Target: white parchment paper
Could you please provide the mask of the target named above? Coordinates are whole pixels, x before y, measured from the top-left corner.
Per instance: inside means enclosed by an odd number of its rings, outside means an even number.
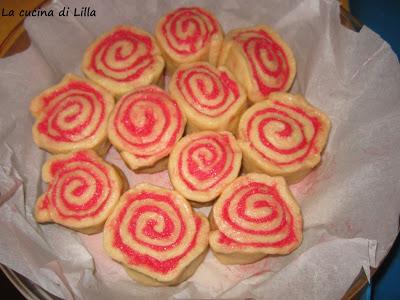
[[[30,17],[24,22],[33,43],[25,52],[0,60],[0,262],[22,274],[57,296],[65,298],[88,299],[176,298],[247,297],[277,299],[338,299],[343,295],[363,268],[368,274],[370,266],[377,266],[388,252],[397,234],[400,209],[400,162],[398,153],[400,148],[400,68],[397,58],[388,44],[365,26],[358,34],[340,26],[338,2],[334,0],[272,1],[110,1],[95,1],[56,1],[48,5],[57,14],[65,5],[71,9],[87,6],[96,11],[96,17]],[[132,24],[153,32],[156,21],[166,12],[181,5],[201,5],[213,11],[226,31],[238,27],[262,23],[271,25],[283,36],[295,53],[298,67],[297,77],[292,91],[301,93],[330,116],[333,126],[322,164],[300,183],[291,187],[301,206],[304,218],[304,242],[298,250],[288,256],[267,258],[254,264],[242,266],[222,266],[210,253],[193,277],[176,287],[154,288],[140,286],[128,278],[119,265],[106,256],[102,248],[102,235],[84,236],[55,225],[37,226],[31,214],[36,197],[44,191],[39,172],[47,154],[34,145],[31,135],[33,120],[28,111],[30,100],[42,90],[60,81],[66,72],[80,73],[79,68],[84,50],[95,37],[115,25],[123,23]],[[169,187],[167,174],[137,175],[124,168],[131,185],[146,181]],[[116,152],[112,149],[106,159],[123,166]]]

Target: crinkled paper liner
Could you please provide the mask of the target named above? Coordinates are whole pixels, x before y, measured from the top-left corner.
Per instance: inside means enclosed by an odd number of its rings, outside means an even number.
[[[66,298],[102,299],[175,298],[247,297],[277,299],[338,299],[345,293],[362,268],[368,273],[370,267],[378,266],[390,248],[398,231],[400,185],[399,180],[400,162],[398,158],[400,123],[400,73],[398,60],[388,44],[365,26],[358,34],[340,26],[338,2],[334,0],[316,1],[309,0],[299,1],[129,1],[57,1],[49,4],[48,9],[53,9],[56,15],[65,5],[71,8],[87,6],[96,11],[96,17],[30,17],[24,22],[33,43],[25,52],[0,60],[0,134],[1,138],[0,151],[0,262],[22,274],[55,295]],[[107,257],[102,247],[102,234],[90,236],[80,235],[56,225],[37,225],[32,216],[32,210],[36,197],[45,190],[40,177],[41,166],[47,155],[33,144],[31,133],[33,120],[28,111],[30,99],[42,90],[58,82],[66,72],[81,74],[79,69],[84,50],[94,38],[114,25],[124,23],[133,24],[153,33],[156,21],[166,12],[176,7],[189,4],[202,5],[214,12],[225,30],[261,23],[269,24],[279,32],[292,48],[297,59],[298,71],[292,91],[301,93],[330,116],[333,126],[328,144],[320,166],[301,182],[291,187],[301,206],[304,218],[304,240],[300,248],[289,256],[271,257],[250,265],[236,266],[222,266],[210,253],[192,278],[176,287],[154,288],[144,287],[129,279],[120,266]],[[137,175],[125,168],[116,151],[112,149],[106,159],[123,167],[132,185],[145,181],[168,187],[170,183],[166,172],[150,175]]]

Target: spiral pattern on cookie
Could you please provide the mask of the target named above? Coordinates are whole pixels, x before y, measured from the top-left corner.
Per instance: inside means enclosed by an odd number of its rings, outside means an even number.
[[[70,143],[72,148],[75,143],[88,141],[95,138],[99,131],[104,130],[106,123],[106,119],[109,109],[106,109],[106,102],[101,92],[86,82],[72,81],[61,87],[42,97],[42,101],[45,107],[39,117],[36,127],[40,136],[48,141],[55,143],[60,142],[66,144]]]
[[[286,90],[291,72],[288,60],[288,53],[286,53],[281,44],[272,37],[267,31],[260,29],[247,29],[239,32],[233,36],[233,40],[240,44],[243,51],[247,59],[251,69],[251,74],[257,85],[259,91],[265,96],[275,91]]]
[[[182,205],[181,201],[169,191],[151,188],[139,188],[128,191],[123,197],[120,204],[107,223],[105,232],[106,246],[110,242],[112,248],[116,249],[124,257],[123,261],[128,267],[139,270],[149,275],[153,272],[160,274],[166,274],[172,271],[198,247],[199,239],[204,226],[199,216],[193,214],[188,204]],[[206,245],[203,245],[198,254],[202,252]]]
[[[136,90],[122,97],[117,104],[109,122],[109,137],[111,141],[116,147],[133,155],[138,158],[161,157],[168,155],[176,141],[180,138],[183,132],[185,124],[185,120],[177,104],[162,90],[154,86],[148,86]]]
[[[186,103],[199,114],[206,116],[215,118],[219,117],[225,113],[238,101],[241,96],[238,84],[236,82],[232,77],[225,72],[217,69],[206,63],[197,63],[189,66],[180,68],[174,76],[172,80],[174,80],[174,85]]]
[[[240,170],[241,152],[233,135],[228,132],[222,132],[202,131],[184,137],[176,146],[170,156],[169,171],[171,181],[176,190],[178,191],[188,199],[195,201],[202,202],[210,201],[221,193],[225,186],[234,180],[237,176]]]
[[[211,14],[200,8],[194,7],[189,8],[180,8],[171,13],[166,16],[164,21],[161,25],[161,31],[168,46],[168,51],[169,51],[181,56],[189,56],[197,53],[208,46],[213,36],[219,32],[219,26],[216,20]]]
[[[263,104],[258,104],[243,115],[243,123],[241,123],[241,138],[245,141],[263,158],[269,162],[277,166],[288,166],[297,164],[302,162],[311,154],[318,153],[322,150],[315,148],[316,140],[321,130],[321,122],[318,117],[308,112],[300,106],[271,99],[267,102]]]
[[[89,69],[102,77],[118,82],[126,82],[135,81],[147,71],[153,69],[156,62],[154,55],[155,47],[154,42],[149,35],[143,33],[133,29],[129,29],[122,27],[113,31],[101,39],[95,46],[88,55],[90,62],[88,66]]]
[[[50,171],[55,178],[50,182],[45,201],[48,201],[47,206],[52,212],[51,214],[53,219],[61,223],[66,220],[80,222],[85,219],[97,217],[104,212],[105,207],[109,201],[116,201],[113,189],[116,189],[110,178],[109,172],[103,164],[93,159],[89,155],[84,152],[77,152],[67,157],[61,158],[58,160],[53,160],[51,164]]]
[[[226,246],[239,247],[246,246],[254,248],[278,248],[289,247],[298,243],[300,239],[296,234],[300,229],[294,227],[299,226],[299,220],[296,220],[294,214],[290,205],[281,193],[278,182],[256,179],[256,180],[250,176],[238,178],[232,188],[227,193],[223,194],[223,200],[219,199],[222,203],[214,206],[213,215],[220,234],[218,242]]]

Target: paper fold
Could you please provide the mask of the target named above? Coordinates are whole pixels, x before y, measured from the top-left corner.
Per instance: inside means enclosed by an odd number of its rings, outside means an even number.
[[[369,274],[369,268],[378,266],[389,250],[398,231],[400,181],[400,162],[398,158],[400,123],[400,68],[397,58],[386,42],[365,26],[358,34],[340,26],[338,2],[333,0],[273,1],[167,1],[102,1],[55,1],[47,6],[56,12],[65,6],[76,7],[89,6],[96,11],[96,17],[31,17],[26,20],[25,26],[32,41],[30,48],[22,53],[0,60],[0,135],[2,142],[0,146],[0,262],[13,269],[57,296],[67,298],[88,299],[177,298],[248,297],[260,298],[335,299],[342,297],[362,268]],[[192,278],[176,287],[155,288],[143,287],[129,279],[120,266],[106,255],[102,247],[102,235],[84,236],[57,225],[37,225],[32,216],[32,210],[37,196],[43,192],[40,170],[47,155],[34,145],[31,135],[32,118],[29,113],[29,101],[42,90],[60,81],[65,73],[70,72],[80,75],[80,65],[84,50],[96,36],[118,24],[132,24],[153,33],[157,19],[167,11],[183,5],[201,5],[215,13],[225,31],[238,27],[265,23],[277,30],[293,49],[297,62],[298,72],[292,91],[301,93],[314,105],[328,114],[333,125],[328,145],[323,155],[322,164],[301,182],[290,187],[301,206],[304,219],[304,241],[300,248],[288,256],[270,257],[254,264],[243,266],[222,266],[210,253]],[[127,169],[116,151],[112,150],[106,159],[124,168],[131,185],[147,181],[170,188],[167,172],[150,175],[137,175]]]

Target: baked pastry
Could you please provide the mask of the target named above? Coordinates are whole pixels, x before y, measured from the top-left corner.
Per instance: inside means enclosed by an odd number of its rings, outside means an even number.
[[[114,100],[111,94],[99,86],[77,76],[71,74],[67,74],[60,83],[45,90],[32,100],[30,106],[30,110],[32,114],[36,119],[32,129],[33,139],[38,146],[52,153],[64,153],[75,150],[84,149],[92,149],[96,151],[101,155],[105,153],[109,147],[106,131],[107,123],[108,118],[114,106]]]
[[[229,132],[223,132],[203,131],[188,135],[181,139],[174,148],[170,155],[168,166],[169,176],[173,187],[186,198],[197,203],[205,203],[213,200],[220,195],[224,188],[237,177],[241,166],[242,153],[233,135]]]
[[[320,161],[322,152],[326,144],[330,128],[330,121],[325,114],[307,102],[305,98],[300,95],[296,95],[285,93],[272,93],[266,101],[258,103],[249,108],[242,116],[239,124],[238,141],[243,153],[243,164],[245,172],[261,172],[274,176],[279,175],[285,177],[289,184],[297,182],[309,173]]]
[[[188,121],[187,132],[192,132],[202,130],[213,130],[217,131],[226,130],[236,132],[239,119],[241,114],[246,108],[247,97],[243,88],[234,78],[230,71],[223,67],[217,68],[206,62],[197,62],[193,63],[181,65],[174,74],[169,82],[169,91],[172,97],[177,101],[187,117]]]
[[[153,37],[148,33],[138,28],[131,26],[126,25],[122,26],[118,26],[98,38],[89,46],[84,55],[82,66],[82,70],[87,77],[106,88],[114,94],[119,96],[132,90],[137,87],[150,84],[157,83],[162,79],[162,72],[164,68],[164,62],[159,49]]]
[[[167,158],[173,147],[183,134],[186,122],[186,118],[182,113],[177,103],[163,90],[155,86],[147,86],[136,89],[125,95],[120,99],[111,115],[108,126],[108,136],[111,142],[120,152],[121,156],[129,167],[133,170],[139,170],[153,172],[159,171],[167,168]]]
[[[219,261],[225,264],[245,264],[257,261],[268,255],[281,255],[290,253],[300,245],[302,240],[302,218],[300,209],[290,192],[285,181],[282,177],[271,177],[264,174],[251,173],[238,178],[225,189],[214,205],[212,212],[210,216],[211,221],[210,246]]]
[[[167,72],[171,75],[177,66],[184,63],[199,61],[207,61],[216,66],[218,57],[223,41],[223,32],[217,20],[211,13],[204,9],[199,7],[183,7],[175,10],[162,17],[156,26],[155,37],[160,46],[167,64]]]
[[[185,280],[192,275],[202,261],[207,252],[208,246],[209,223],[206,217],[199,213],[194,212],[187,201],[178,193],[148,184],[140,184],[124,193],[114,211],[107,221],[104,230],[104,248],[109,255],[124,266],[129,276],[142,284],[155,286],[166,285],[175,285]]]
[[[253,102],[258,102],[264,100],[271,92],[282,91],[287,91],[291,86],[295,77],[296,71],[296,65],[294,55],[289,47],[278,34],[265,25],[256,26],[232,30],[226,36],[221,52],[218,65],[223,65],[229,68],[246,90],[249,100]]]
[[[42,171],[42,179],[49,184],[48,189],[36,202],[34,214],[36,221],[40,223],[54,222],[77,231],[88,234],[96,233],[101,231],[106,220],[113,210],[118,201],[121,194],[127,187],[127,181],[121,172],[113,166],[107,163],[92,150],[82,150],[65,154],[55,155],[48,159],[44,165]]]

